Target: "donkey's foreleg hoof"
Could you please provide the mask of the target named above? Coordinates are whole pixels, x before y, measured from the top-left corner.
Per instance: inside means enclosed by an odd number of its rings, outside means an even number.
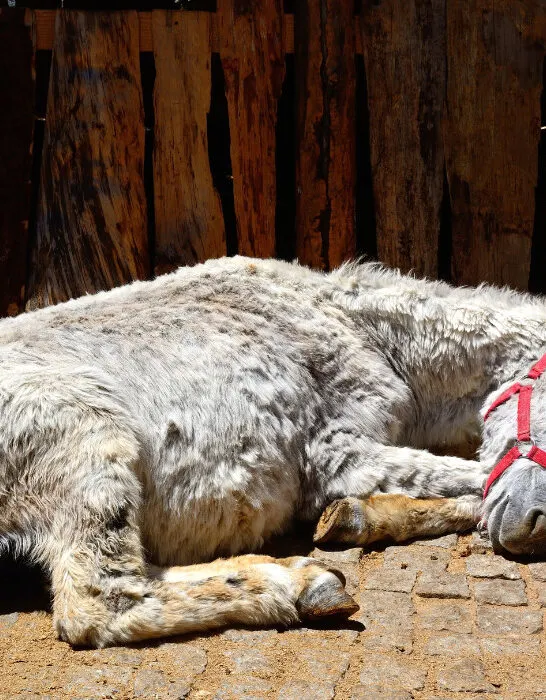
[[[325,510],[321,516],[317,525],[313,539],[315,543],[332,542],[363,545],[367,543],[368,535],[368,527],[363,502],[356,498],[348,497],[332,502]]]
[[[358,611],[359,607],[350,595],[345,591],[343,583],[337,575],[330,571],[324,571],[317,577],[311,580],[307,587],[303,590],[296,602],[296,608],[301,620],[310,620],[330,616],[348,617]]]

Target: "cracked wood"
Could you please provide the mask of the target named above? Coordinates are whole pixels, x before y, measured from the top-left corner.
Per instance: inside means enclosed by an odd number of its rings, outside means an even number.
[[[355,191],[356,175],[355,152],[355,35],[352,3],[341,0],[322,0],[318,3],[306,0],[296,4],[294,22],[297,117],[296,192],[296,217],[297,255],[300,262],[322,269],[332,268],[355,256],[356,246],[355,221]]]
[[[159,274],[171,271],[181,265],[202,262],[208,258],[216,258],[226,254],[226,244],[223,218],[219,196],[214,187],[208,157],[207,116],[210,108],[211,88],[211,16],[206,13],[170,11],[155,11],[151,14],[156,75],[154,90],[155,135],[154,154],[155,237],[155,273]]]
[[[377,246],[380,260],[405,271],[412,269],[418,275],[436,276],[438,265],[438,242],[440,227],[440,213],[443,191],[443,150],[441,133],[445,83],[445,0],[408,0],[402,3],[392,0],[385,0],[380,3],[364,3],[361,16],[362,42],[366,68],[370,122],[370,143],[373,189],[377,224]]]
[[[452,209],[452,267],[453,281],[460,284],[473,284],[485,281],[527,289],[528,284],[538,169],[538,146],[540,135],[540,97],[543,85],[543,62],[546,39],[546,15],[543,2],[522,2],[514,0],[449,0],[448,5],[448,60],[447,115],[445,127],[446,161]]]
[[[230,145],[235,211],[238,236],[238,250],[240,254],[261,257],[273,257],[276,250],[275,230],[276,184],[275,158],[277,103],[281,93],[285,69],[284,58],[284,42],[281,0],[218,0],[216,16],[219,48],[224,73],[230,130]]]
[[[37,219],[37,239],[33,255],[27,308],[34,308],[120,285],[148,274],[147,214],[143,179],[144,129],[139,60],[139,28],[137,12],[87,13],[67,10],[57,13],[55,43],[53,53]]]

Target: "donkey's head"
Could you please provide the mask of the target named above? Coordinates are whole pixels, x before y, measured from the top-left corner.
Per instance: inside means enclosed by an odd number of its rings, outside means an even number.
[[[495,550],[507,552],[518,555],[530,555],[546,558],[546,469],[529,459],[520,457],[491,485],[484,502],[484,519]]]

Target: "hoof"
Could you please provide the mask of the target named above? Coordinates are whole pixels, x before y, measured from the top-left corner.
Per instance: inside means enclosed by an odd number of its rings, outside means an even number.
[[[296,603],[296,607],[301,620],[311,620],[331,616],[348,617],[358,611],[359,607],[351,596],[345,591],[342,581],[333,573],[329,571],[321,574],[304,589]]]
[[[366,541],[366,520],[361,502],[355,498],[345,498],[333,502],[324,511],[317,525],[313,539],[315,543],[333,542],[364,545]]]

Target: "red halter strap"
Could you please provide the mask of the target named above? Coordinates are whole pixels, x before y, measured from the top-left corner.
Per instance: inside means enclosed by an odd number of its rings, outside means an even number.
[[[517,444],[506,453],[496,465],[489,476],[484,489],[483,499],[485,499],[492,485],[517,459],[526,458],[546,469],[546,452],[533,444],[527,453],[522,453],[520,449],[523,443],[531,443],[531,400],[533,389],[533,384],[523,384],[516,382],[498,396],[485,413],[484,420],[499,406],[506,402],[509,398],[516,394],[518,395],[517,421]],[[546,353],[540,359],[529,371],[526,378],[535,381],[546,371]]]

